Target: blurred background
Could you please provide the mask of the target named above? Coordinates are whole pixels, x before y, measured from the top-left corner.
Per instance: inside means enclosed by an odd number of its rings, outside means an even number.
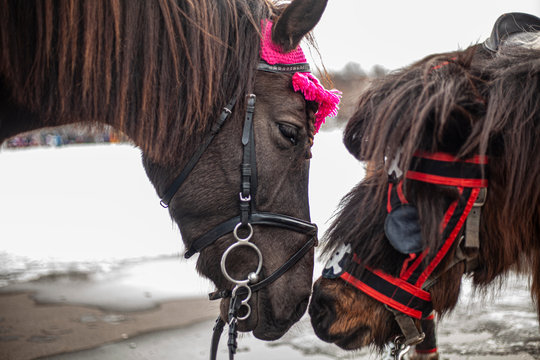
[[[184,248],[178,230],[159,200],[142,167],[140,151],[129,143],[129,139],[111,129],[93,130],[67,127],[20,135],[2,143],[0,154],[0,292],[34,291],[34,299],[47,303],[74,303],[111,309],[138,310],[151,308],[162,302],[180,298],[204,297],[213,286],[195,273],[195,257],[187,261],[183,259]],[[426,1],[380,1],[330,0],[326,12],[314,32],[320,54],[311,54],[311,61],[328,70],[335,87],[344,92],[339,118],[329,119],[315,139],[310,176],[310,200],[312,220],[319,225],[319,236],[323,235],[340,200],[363,176],[363,166],[347,153],[341,142],[341,133],[360,93],[370,79],[407,65],[429,54],[464,48],[487,38],[496,19],[505,12],[520,11],[540,16],[540,0]],[[324,347],[324,358],[346,358],[350,356],[331,347]],[[291,339],[283,346],[291,358],[298,358],[301,352]],[[528,299],[519,305],[532,315]],[[251,345],[262,353],[272,349],[261,345]],[[314,276],[319,277],[321,265],[318,261]],[[318,343],[314,335],[309,334],[312,344]],[[312,331],[305,323],[302,332]],[[89,288],[95,289],[94,293],[82,291]]]

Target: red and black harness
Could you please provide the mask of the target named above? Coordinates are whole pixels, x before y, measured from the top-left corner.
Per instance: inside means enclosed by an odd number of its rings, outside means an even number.
[[[488,183],[485,177],[485,167],[488,161],[486,156],[475,156],[465,159],[459,159],[447,153],[431,153],[419,152],[414,155],[410,168],[404,175],[406,179],[439,185],[456,187],[459,192],[459,198],[449,204],[441,223],[441,233],[444,240],[439,248],[434,252],[424,246],[420,233],[420,227],[417,210],[407,199],[403,190],[403,179],[390,178],[388,186],[387,205],[388,215],[385,224],[385,232],[388,239],[395,249],[408,256],[402,265],[401,271],[398,277],[390,275],[380,270],[365,266],[356,254],[352,254],[352,260],[366,268],[360,279],[345,270],[345,266],[339,268],[339,275],[327,267],[323,273],[323,277],[334,278],[339,277],[373,298],[383,303],[397,316],[411,317],[407,320],[412,324],[411,318],[422,320],[428,319],[432,314],[433,308],[430,294],[427,290],[433,284],[432,277],[433,272],[445,257],[458,239],[463,239],[464,225],[472,209],[479,215],[477,198],[484,201]],[[478,232],[478,216],[470,226],[467,221],[467,226],[475,229],[467,229]]]

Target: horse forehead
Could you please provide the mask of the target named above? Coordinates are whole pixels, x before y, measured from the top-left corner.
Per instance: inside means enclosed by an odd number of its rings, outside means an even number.
[[[257,101],[261,100],[263,102],[270,104],[272,108],[277,110],[284,109],[300,111],[305,111],[305,100],[302,94],[294,91],[292,87],[292,79],[291,75],[262,73],[257,75],[257,80],[255,86],[255,92],[258,98]]]

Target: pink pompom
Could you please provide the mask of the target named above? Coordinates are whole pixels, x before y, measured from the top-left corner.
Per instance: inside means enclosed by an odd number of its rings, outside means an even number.
[[[338,111],[338,106],[341,96],[341,92],[337,90],[325,90],[316,77],[309,73],[294,73],[292,80],[293,87],[296,92],[301,91],[307,101],[315,101],[320,105],[315,116],[315,133],[317,133],[327,116],[336,116]],[[261,23],[262,31],[260,55],[261,59],[271,65],[280,64],[291,64],[306,63],[307,61],[303,52],[300,46],[293,50],[287,53],[283,53],[280,47],[276,44],[272,42],[271,36],[273,23],[269,20],[263,20]]]
[[[328,90],[324,88],[316,77],[309,73],[294,73],[292,80],[292,84],[295,91],[301,91],[307,101],[316,101],[319,105],[318,111],[315,116],[315,133],[317,133],[327,117],[332,117],[337,116],[340,100],[342,93],[337,89]]]

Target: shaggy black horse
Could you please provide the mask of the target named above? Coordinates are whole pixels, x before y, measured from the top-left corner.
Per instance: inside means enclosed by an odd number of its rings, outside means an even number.
[[[431,55],[409,66],[374,81],[361,97],[356,112],[349,121],[344,136],[345,145],[358,159],[369,163],[370,173],[342,200],[341,209],[327,236],[326,252],[334,254],[321,278],[316,282],[309,311],[316,335],[345,349],[355,349],[372,344],[381,347],[401,335],[401,344],[413,344],[422,340],[420,322],[430,318],[432,311],[442,315],[456,306],[463,274],[470,274],[475,286],[482,288],[515,270],[531,275],[531,294],[540,308],[540,34],[540,19],[527,14],[511,13],[499,19],[489,40],[461,51]]]

